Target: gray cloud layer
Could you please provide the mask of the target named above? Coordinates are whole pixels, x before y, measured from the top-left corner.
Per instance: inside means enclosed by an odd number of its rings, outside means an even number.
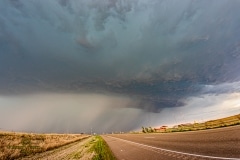
[[[239,0],[203,0],[199,1],[189,0],[174,1],[162,0],[107,0],[103,1],[57,0],[26,1],[22,0],[1,0],[0,6],[0,91],[2,95],[45,92],[97,93],[106,94],[127,95],[137,103],[126,105],[126,107],[136,107],[150,111],[159,112],[165,107],[174,107],[184,105],[184,99],[190,96],[197,96],[204,93],[205,86],[235,82],[239,80],[240,36],[240,25],[239,10],[240,4]],[[215,94],[219,90],[214,90]]]

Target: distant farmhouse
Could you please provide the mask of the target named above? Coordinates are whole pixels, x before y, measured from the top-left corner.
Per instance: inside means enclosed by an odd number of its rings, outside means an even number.
[[[166,132],[166,130],[168,127],[169,126],[164,126],[166,125],[162,126],[159,128],[154,128],[155,132]]]

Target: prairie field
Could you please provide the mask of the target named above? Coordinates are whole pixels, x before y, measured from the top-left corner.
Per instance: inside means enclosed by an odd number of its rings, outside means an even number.
[[[8,132],[0,131],[0,160],[9,159],[14,159],[30,155],[37,153],[43,152],[63,146],[73,142],[75,142],[83,139],[89,137],[89,135],[79,134],[44,134],[26,133],[22,133]]]
[[[223,127],[231,126],[236,125],[240,125],[240,114],[238,114],[236,115],[227,117],[214,120],[210,120],[202,123],[182,124],[175,126],[176,127],[165,129],[167,130],[163,132],[174,132],[189,131],[202,130],[218,128]]]

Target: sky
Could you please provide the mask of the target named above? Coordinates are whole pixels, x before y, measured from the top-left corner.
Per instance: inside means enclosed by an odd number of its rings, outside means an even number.
[[[138,130],[143,126],[157,126],[207,120],[240,113],[240,16],[240,0],[200,0],[87,0],[0,0],[0,130],[6,130],[30,132],[87,133],[91,131],[100,133],[109,132]]]

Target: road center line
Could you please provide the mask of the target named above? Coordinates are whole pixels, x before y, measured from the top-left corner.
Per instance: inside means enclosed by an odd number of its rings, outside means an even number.
[[[106,136],[109,137],[114,138],[119,140],[134,144],[141,146],[147,147],[150,148],[164,151],[174,153],[186,155],[192,156],[205,158],[209,158],[221,160],[240,160],[240,158],[232,158],[220,157],[210,156],[195,154],[182,152],[170,150],[156,147],[143,144],[127,140],[125,140],[123,139],[110,136]]]

